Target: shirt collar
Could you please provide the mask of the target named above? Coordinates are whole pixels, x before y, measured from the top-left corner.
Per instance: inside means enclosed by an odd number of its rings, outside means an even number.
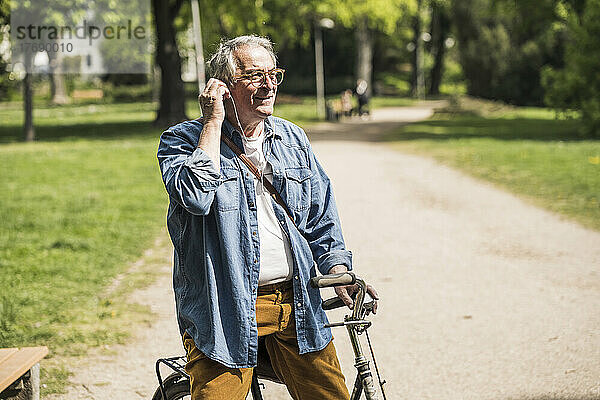
[[[265,138],[272,136],[281,139],[282,135],[275,129],[275,124],[272,116],[270,116],[265,119],[264,123],[265,127]],[[235,135],[233,133],[239,130],[227,119],[225,119],[223,125],[225,127],[225,131],[228,136],[233,139]],[[243,132],[239,132],[240,136]]]
[[[280,139],[282,138],[281,134],[275,129],[275,124],[272,116],[270,116],[265,119],[265,133],[266,137],[272,136]]]

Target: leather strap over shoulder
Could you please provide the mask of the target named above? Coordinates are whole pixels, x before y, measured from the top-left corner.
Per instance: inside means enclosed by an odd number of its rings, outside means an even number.
[[[243,152],[225,133],[221,133],[221,139],[238,157],[248,168],[253,174],[264,186],[268,190],[272,197],[286,212],[292,223],[297,227],[291,214],[287,206],[273,185],[268,180],[264,179],[261,172]]]
[[[263,183],[264,187],[267,189],[274,200],[278,204],[283,208],[293,224],[298,229],[292,215],[287,206],[273,185],[267,180],[263,178],[261,172],[235,143],[225,134],[221,131],[221,139],[238,157],[247,167],[258,180]],[[203,122],[203,117],[195,119],[200,122]],[[241,130],[241,126],[237,128]]]

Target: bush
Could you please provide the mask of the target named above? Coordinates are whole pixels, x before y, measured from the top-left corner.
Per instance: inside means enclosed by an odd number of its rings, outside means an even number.
[[[598,72],[600,68],[600,0],[587,0],[582,16],[571,12],[568,23],[569,40],[566,45],[565,54],[565,65],[563,69],[545,68],[542,74],[542,81],[546,90],[545,103],[568,115],[571,110],[580,110],[583,124],[584,134],[591,137],[600,138],[600,76]]]
[[[560,22],[555,12],[555,5],[553,1],[519,2],[503,0],[464,0],[455,2],[453,17],[459,46],[460,60],[467,83],[467,91],[469,95],[490,99],[500,100],[517,105],[543,105],[544,89],[541,83],[540,72],[544,65],[558,66],[562,64],[563,40],[559,26]]]

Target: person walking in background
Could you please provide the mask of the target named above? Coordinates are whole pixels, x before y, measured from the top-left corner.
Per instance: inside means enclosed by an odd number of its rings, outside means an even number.
[[[170,199],[167,223],[175,251],[173,280],[179,326],[188,358],[186,369],[190,376],[192,399],[244,400],[249,391],[258,351],[258,338],[262,336],[276,374],[285,384],[294,399],[345,399],[349,397],[332,340],[319,291],[309,287],[309,280],[319,271],[323,274],[339,273],[352,269],[351,254],[345,246],[330,181],[314,154],[303,130],[288,121],[272,116],[278,86],[283,82],[284,70],[277,67],[271,41],[255,36],[241,36],[222,43],[210,61],[211,78],[199,98],[203,116],[201,120],[183,122],[166,130],[161,136],[158,157],[164,183]],[[334,289],[347,306],[352,307],[353,285]],[[259,180],[241,161],[233,147],[242,149],[258,170]],[[283,204],[272,199],[270,185],[278,192]],[[369,287],[372,297],[377,298],[376,292]]]
[[[369,100],[368,93],[368,86],[367,82],[363,79],[358,79],[356,85],[355,92],[358,98],[358,115],[362,117],[363,116],[368,116],[369,114],[368,104]]]

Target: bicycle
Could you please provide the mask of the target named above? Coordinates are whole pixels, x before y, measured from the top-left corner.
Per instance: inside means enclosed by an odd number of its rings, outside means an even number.
[[[374,300],[367,294],[365,281],[351,272],[319,276],[311,279],[310,283],[313,288],[323,288],[357,284],[359,289],[355,295],[354,304],[351,315],[346,315],[343,321],[326,324],[327,328],[346,327],[351,343],[355,357],[355,366],[357,374],[350,400],[358,400],[364,392],[366,400],[375,400],[379,399],[370,366],[370,362],[363,352],[359,336],[364,333],[366,337],[375,369],[382,399],[386,400],[384,388],[385,381],[381,378],[368,332],[371,322],[365,319],[373,310]],[[190,396],[190,386],[189,377],[185,371],[186,355],[158,359],[155,367],[159,386],[154,393],[153,400],[180,400]],[[278,378],[271,366],[266,348],[262,345],[259,337],[258,365],[254,370],[250,392],[254,400],[264,400],[259,380],[268,380],[283,384]],[[337,297],[322,301],[322,308],[327,311],[342,307],[344,303]],[[171,374],[163,380],[160,371],[161,363],[174,370]]]

